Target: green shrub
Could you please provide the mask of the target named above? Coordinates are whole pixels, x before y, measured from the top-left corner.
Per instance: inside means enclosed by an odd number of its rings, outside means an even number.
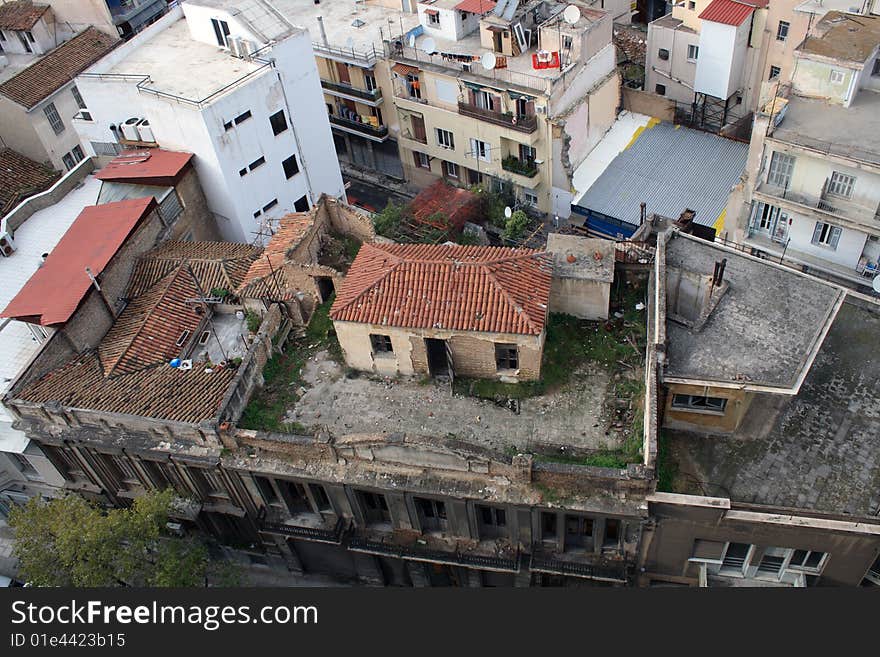
[[[503,234],[504,239],[513,240],[522,237],[529,223],[529,218],[522,210],[518,210],[512,214],[511,217],[506,221]]]

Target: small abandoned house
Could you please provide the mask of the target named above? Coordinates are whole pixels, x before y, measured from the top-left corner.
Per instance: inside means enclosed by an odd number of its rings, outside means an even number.
[[[586,320],[608,319],[611,285],[614,279],[615,261],[615,242],[607,240],[552,233],[548,237],[546,249],[553,256],[553,276],[550,300],[550,311],[568,314]]]
[[[451,245],[394,244],[364,244],[341,286],[330,313],[347,364],[352,368],[384,374],[422,374],[493,378],[511,382],[539,379],[549,304],[552,268],[546,254],[540,250]]]

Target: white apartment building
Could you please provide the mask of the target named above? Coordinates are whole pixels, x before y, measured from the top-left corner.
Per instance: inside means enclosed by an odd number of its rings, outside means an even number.
[[[241,242],[265,241],[273,221],[290,212],[310,209],[322,194],[344,198],[344,189],[308,32],[292,24],[264,0],[204,1],[177,7],[80,75],[76,81],[87,107],[74,122],[89,155],[114,155],[123,148],[159,145],[170,150],[185,150],[195,154],[195,165],[210,208],[225,239]]]
[[[728,214],[739,219],[735,240],[759,251],[849,284],[867,287],[878,273],[880,257],[880,68],[880,17],[856,16],[830,11],[816,26],[816,31],[798,47],[791,86],[781,87],[778,95],[769,99],[756,117],[741,201],[735,193]]]

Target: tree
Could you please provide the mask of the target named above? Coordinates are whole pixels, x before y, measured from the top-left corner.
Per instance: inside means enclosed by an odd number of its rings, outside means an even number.
[[[385,209],[375,214],[373,218],[374,226],[378,234],[390,238],[394,238],[400,225],[406,217],[408,213],[407,207],[389,200]]]
[[[172,537],[165,526],[176,495],[171,489],[160,492],[151,492],[137,499],[130,508],[102,510],[75,494],[47,501],[40,498],[31,499],[25,506],[11,509],[9,523],[16,535],[14,551],[19,560],[19,569],[23,579],[36,586],[166,586],[189,587],[205,585],[206,578],[218,569],[209,559],[205,545],[197,539]]]
[[[529,218],[523,210],[518,210],[512,213],[511,217],[507,221],[503,233],[503,237],[508,240],[514,240],[522,237],[529,223]]]

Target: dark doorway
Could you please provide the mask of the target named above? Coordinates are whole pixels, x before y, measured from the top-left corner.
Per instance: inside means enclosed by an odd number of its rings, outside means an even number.
[[[433,376],[448,376],[450,372],[447,355],[446,341],[441,339],[435,339],[425,338],[429,373]]]
[[[316,281],[321,299],[322,303],[327,301],[335,291],[335,287],[332,279],[328,277],[317,277]]]

